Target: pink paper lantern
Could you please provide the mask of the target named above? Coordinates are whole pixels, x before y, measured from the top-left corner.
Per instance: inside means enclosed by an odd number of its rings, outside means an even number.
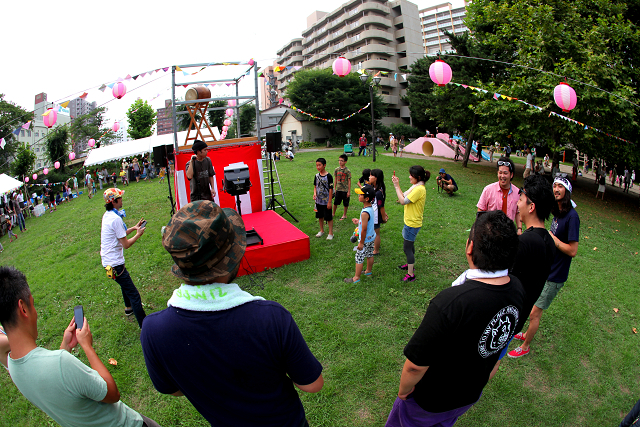
[[[29,177],[25,177],[24,180],[24,181],[28,183],[29,181]]]
[[[32,177],[35,181],[37,178],[37,174],[34,173],[32,176]]]
[[[433,63],[432,63],[429,69],[430,79],[439,86],[444,86],[450,82],[452,78],[452,71],[450,66],[445,62],[441,60],[437,60]]]
[[[347,59],[343,57],[338,57],[334,62],[332,66],[333,72],[340,77],[343,77],[349,74],[351,70],[351,63]]]
[[[226,126],[230,126],[232,122],[230,121],[232,120],[226,119],[224,121],[224,125]]]
[[[49,171],[49,170],[48,168],[44,168],[43,173],[45,175],[47,175]]]
[[[248,62],[249,65],[252,66],[256,63],[255,62],[252,57]]]
[[[233,116],[233,109],[229,108],[227,110],[226,108],[225,114],[226,112],[226,116],[231,117]]]
[[[554,88],[554,98],[555,102],[559,108],[561,108],[563,112],[568,112],[574,108],[575,108],[577,101],[577,97],[574,89],[566,83],[562,82]]]
[[[69,160],[74,160],[75,158],[75,154],[74,152],[70,152],[69,155]]]
[[[60,162],[58,161],[57,160],[54,164],[55,169],[59,169],[60,167]]]
[[[89,147],[94,147],[95,143],[95,141],[92,137],[92,139],[89,139],[88,143]]]
[[[228,106],[231,107],[235,107],[236,105],[236,100],[228,100]]]
[[[113,87],[112,92],[113,96],[118,99],[121,99],[126,93],[126,85],[122,82],[117,82]]]
[[[50,128],[55,125],[55,124],[57,120],[57,113],[56,111],[52,109],[48,109],[48,114],[43,117],[44,124],[49,128]]]
[[[222,128],[223,132],[227,132],[228,130],[228,126],[223,126]]]
[[[118,132],[119,128],[120,130],[120,126],[119,122],[115,122],[113,125],[113,132]]]

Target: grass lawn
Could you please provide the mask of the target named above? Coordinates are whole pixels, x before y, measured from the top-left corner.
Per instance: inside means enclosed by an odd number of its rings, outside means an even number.
[[[383,426],[397,392],[404,347],[421,320],[430,299],[466,269],[464,246],[482,188],[496,179],[495,166],[482,164],[463,169],[460,163],[379,156],[375,166],[383,170],[390,195],[386,207],[390,220],[382,228],[382,248],[371,275],[357,284],[346,284],[341,280],[354,274],[354,253],[349,239],[354,227],[351,221],[335,221],[335,240],[313,238],[319,227],[313,212],[313,184],[316,157],[325,156],[333,173],[340,151],[298,152],[294,162],[282,161],[277,164],[289,210],[301,221],[295,225],[311,237],[311,259],[237,280],[240,285],[261,296],[281,303],[292,313],[310,347],[324,367],[325,386],[319,394],[301,394],[311,426]],[[543,317],[530,354],[518,360],[505,358],[496,377],[487,385],[479,402],[457,422],[457,426],[616,426],[640,396],[638,357],[640,314],[639,233],[637,200],[607,188],[607,201],[594,200],[596,185],[586,180],[579,183],[573,194],[581,220],[580,248],[573,262],[567,284]],[[42,217],[27,219],[28,231],[11,244],[7,236],[1,237],[3,265],[14,265],[27,275],[39,314],[39,346],[57,350],[75,305],[82,304],[94,337],[94,345],[101,360],[117,359],[117,366],[107,365],[119,386],[123,402],[165,426],[195,426],[208,425],[186,399],[157,394],[148,378],[139,342],[139,330],[135,319],[125,317],[119,285],[106,278],[100,259],[100,225],[104,208],[101,196],[90,200],[85,195]],[[144,216],[148,221],[147,232],[125,255],[128,269],[141,294],[148,313],[165,308],[167,300],[180,281],[170,274],[171,258],[162,247],[160,228],[170,220],[167,187],[156,182],[132,184],[125,188],[124,206],[129,224]],[[428,183],[424,225],[416,241],[418,281],[402,283],[403,273],[395,267],[405,261],[402,249],[402,207],[394,202],[391,175],[395,169],[404,191],[409,187],[408,167],[419,163],[434,174]],[[42,426],[57,425],[19,393],[7,373],[0,373],[2,425]],[[441,166],[456,179],[460,190],[453,198],[436,192],[435,176]],[[355,157],[347,161],[355,183],[363,168],[373,166],[371,157]],[[348,218],[357,217],[361,208],[353,196]],[[76,355],[87,364],[85,353],[76,350]],[[519,168],[514,183],[520,185],[522,172]]]

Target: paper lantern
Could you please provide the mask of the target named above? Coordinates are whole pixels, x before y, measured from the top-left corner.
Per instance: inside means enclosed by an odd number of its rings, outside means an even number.
[[[228,117],[232,117],[233,115],[233,109],[229,108],[225,110],[225,112]]]
[[[57,120],[57,113],[56,111],[52,109],[48,109],[47,113],[43,117],[44,124],[49,128],[50,128],[55,125],[55,124]]]
[[[252,57],[248,62],[249,65],[252,66],[256,63],[255,62]]]
[[[32,177],[35,181],[37,178],[37,174],[34,173],[32,176]]]
[[[224,121],[224,125],[226,126],[230,126],[232,122],[230,121],[232,120],[226,119]]]
[[[118,131],[120,128],[119,122],[114,122],[113,127],[113,132],[118,132]]]
[[[439,86],[444,86],[450,82],[452,78],[452,71],[450,66],[445,62],[441,60],[437,60],[433,63],[432,63],[429,69],[430,79]]]
[[[223,132],[227,132],[228,130],[228,126],[223,126],[222,128]]]
[[[48,168],[44,168],[43,173],[45,175],[47,175],[49,171],[49,170]]]
[[[58,161],[57,160],[54,164],[55,169],[61,168],[60,167],[60,162]]]
[[[29,181],[29,177],[25,177],[24,180],[27,184]]]
[[[228,106],[231,107],[235,107],[236,105],[236,100],[228,100]]]
[[[69,160],[74,160],[75,158],[75,154],[74,152],[70,152],[69,155]]]
[[[577,97],[574,89],[566,83],[562,82],[554,88],[554,98],[555,102],[559,108],[561,108],[563,112],[568,112],[574,108],[575,108],[577,101]]]
[[[343,77],[349,74],[351,70],[351,63],[347,59],[343,57],[338,57],[334,62],[332,66],[333,72],[340,77]]]
[[[89,147],[94,147],[95,143],[95,141],[92,137],[92,139],[89,139],[88,143]]]
[[[122,82],[117,82],[113,87],[112,92],[114,97],[118,99],[121,99],[126,93],[126,85]]]

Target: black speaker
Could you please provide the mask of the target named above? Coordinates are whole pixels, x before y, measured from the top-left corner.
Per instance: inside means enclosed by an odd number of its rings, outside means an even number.
[[[281,142],[282,144],[281,132],[270,132],[266,134],[266,151],[271,153],[276,152],[281,150]]]
[[[159,167],[168,167],[167,159],[171,160],[173,157],[173,153],[174,147],[171,143],[169,145],[153,147],[153,156],[154,160],[153,162],[154,166]]]

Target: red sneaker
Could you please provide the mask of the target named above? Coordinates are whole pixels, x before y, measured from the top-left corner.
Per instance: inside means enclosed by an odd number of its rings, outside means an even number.
[[[513,339],[519,340],[521,341],[525,341],[525,337],[521,332],[519,333],[515,335],[514,335]]]
[[[530,348],[526,350],[524,350],[520,347],[517,347],[516,349],[509,352],[508,355],[509,357],[513,358],[517,358],[525,355],[529,353],[530,352]]]

